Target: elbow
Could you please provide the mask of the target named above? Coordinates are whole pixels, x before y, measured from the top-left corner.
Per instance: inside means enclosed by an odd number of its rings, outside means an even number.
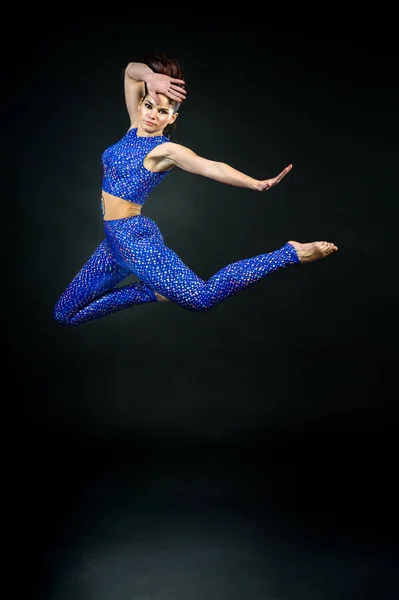
[[[202,173],[204,176],[219,182],[224,183],[225,179],[223,173],[226,166],[224,163],[216,161],[209,161]]]

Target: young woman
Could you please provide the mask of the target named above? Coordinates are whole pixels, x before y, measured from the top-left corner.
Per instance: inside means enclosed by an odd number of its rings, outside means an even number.
[[[290,241],[277,250],[238,261],[224,267],[206,281],[197,276],[174,251],[165,245],[161,232],[155,222],[142,214],[142,207],[152,188],[159,184],[174,167],[229,185],[264,192],[278,184],[291,171],[292,165],[288,165],[279,175],[270,179],[258,180],[235,169],[225,163],[203,158],[190,149],[172,141],[165,134],[176,121],[180,105],[186,98],[184,77],[177,59],[165,54],[151,54],[136,62],[128,63],[124,77],[125,98],[131,126],[121,140],[105,150],[102,157],[103,167],[102,195],[101,200],[105,237],[91,257],[77,274],[56,303],[53,316],[63,326],[76,326],[139,304],[169,300],[191,311],[204,312],[276,271],[283,268],[324,258],[338,249],[333,243],[322,241],[307,243]],[[137,277],[138,282],[122,286],[118,285],[132,273]]]

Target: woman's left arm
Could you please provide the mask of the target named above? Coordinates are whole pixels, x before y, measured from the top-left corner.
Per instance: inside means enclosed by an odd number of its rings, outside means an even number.
[[[175,166],[193,174],[200,175],[228,185],[250,189],[256,191],[265,191],[278,184],[289,172],[292,168],[292,164],[289,165],[274,178],[262,180],[256,179],[232,167],[226,163],[207,159],[198,155],[190,149],[179,144],[168,142],[157,147],[163,152],[165,158],[171,166]]]

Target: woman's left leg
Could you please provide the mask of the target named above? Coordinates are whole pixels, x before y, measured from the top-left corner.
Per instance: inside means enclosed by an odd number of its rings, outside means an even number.
[[[287,243],[280,248],[270,252],[237,261],[227,265],[214,274],[209,280],[203,280],[190,269],[174,251],[165,245],[157,245],[147,249],[146,253],[149,263],[140,265],[134,269],[138,277],[150,287],[169,300],[176,303],[193,312],[206,312],[220,303],[250,287],[261,280],[280,270],[300,263],[296,250],[291,244]]]
[[[105,234],[113,255],[120,266],[128,269],[155,292],[191,311],[198,312],[205,312],[221,302],[251,286],[262,279],[281,269],[300,262],[295,247],[291,244],[287,243],[277,250],[237,261],[224,267],[206,281],[202,279],[191,270],[174,251],[167,246],[157,225],[152,219],[141,215],[131,218],[105,222]]]
[[[135,305],[157,301],[155,294],[149,287],[142,282],[138,282],[121,287],[115,287],[131,274],[131,270],[118,265],[112,253],[106,240],[103,240],[90,258],[80,270],[63,293],[57,302],[54,309],[54,318],[62,325],[72,327],[84,324],[88,321],[100,318]]]

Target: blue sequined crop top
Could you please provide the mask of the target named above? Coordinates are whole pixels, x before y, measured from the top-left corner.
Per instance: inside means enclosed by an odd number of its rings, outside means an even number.
[[[171,141],[165,136],[142,137],[137,135],[137,127],[128,131],[121,140],[106,149],[102,155],[103,173],[102,189],[108,193],[128,201],[143,205],[152,188],[159,184],[169,171],[158,173],[150,171],[144,167],[143,162],[146,155],[154,148],[160,144]]]

